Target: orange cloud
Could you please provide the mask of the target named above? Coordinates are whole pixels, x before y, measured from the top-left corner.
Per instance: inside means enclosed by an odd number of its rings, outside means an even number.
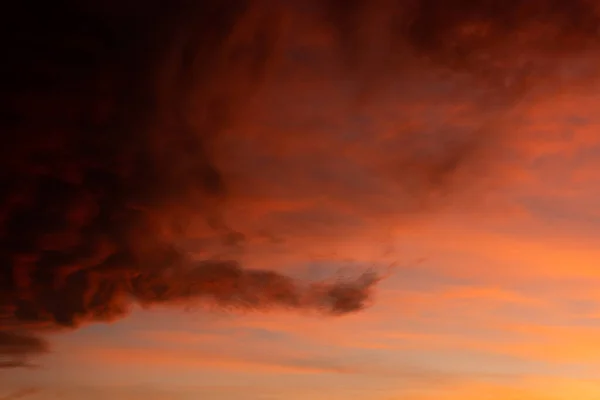
[[[84,362],[103,363],[110,365],[129,366],[139,368],[161,368],[168,367],[174,369],[198,369],[240,371],[253,371],[257,373],[292,374],[352,373],[357,371],[340,367],[319,365],[317,361],[312,366],[310,362],[295,361],[283,361],[264,359],[245,359],[240,357],[221,355],[215,352],[210,353],[195,351],[172,351],[152,349],[137,350],[129,348],[117,349],[101,349],[93,348],[85,351]]]
[[[543,213],[522,199],[531,196],[587,200],[578,184],[594,182],[595,154],[579,161],[581,151],[597,144],[595,99],[585,91],[597,90],[595,71],[566,76],[576,61],[596,67],[597,37],[588,35],[597,15],[587,2],[509,2],[507,9],[491,10],[483,2],[460,2],[459,13],[445,1],[418,1],[408,17],[394,7],[388,14],[380,2],[323,2],[313,15],[253,2],[248,13],[217,7],[208,14],[201,7],[173,30],[172,45],[157,49],[159,60],[136,60],[137,39],[124,42],[125,72],[114,79],[100,64],[85,80],[82,93],[102,92],[89,113],[102,120],[103,102],[112,103],[116,126],[109,140],[90,143],[78,139],[103,137],[74,129],[52,141],[45,139],[48,125],[59,114],[70,126],[71,112],[20,104],[18,111],[41,126],[11,132],[19,145],[0,155],[14,192],[1,198],[0,233],[10,244],[0,247],[2,260],[10,260],[0,279],[10,289],[0,294],[0,328],[28,328],[32,320],[72,326],[79,322],[105,321],[126,315],[133,303],[179,305],[208,297],[220,306],[268,310],[274,304],[302,310],[358,311],[371,304],[375,279],[310,285],[298,277],[332,278],[341,264],[363,269],[399,261],[398,274],[379,286],[376,305],[369,312],[326,321],[303,315],[243,315],[212,333],[204,320],[193,326],[195,332],[135,332],[151,346],[127,348],[119,343],[74,346],[69,356],[82,364],[130,368],[262,373],[276,379],[284,375],[342,375],[348,380],[407,377],[400,366],[409,355],[448,369],[481,360],[471,371],[503,369],[495,356],[507,356],[515,366],[530,360],[545,366],[580,363],[596,366],[600,354],[593,350],[596,329],[580,327],[550,328],[530,316],[563,324],[573,312],[560,304],[576,297],[581,289],[564,284],[568,279],[598,279],[596,240],[552,225],[552,210]],[[429,385],[444,388],[413,399],[593,399],[599,392],[586,382],[537,380],[501,385],[481,385],[477,376],[450,377],[416,369]],[[235,332],[235,328],[260,328],[285,335],[281,343]],[[556,294],[540,293],[536,284],[551,280],[563,282]],[[159,46],[162,31],[153,27],[151,36],[139,32],[147,46]],[[125,92],[111,101],[96,83],[105,79],[112,90]],[[403,266],[403,261],[425,257],[427,262],[412,268]],[[386,389],[385,393],[367,393],[364,398],[388,398],[396,392]],[[321,262],[313,271],[305,266],[309,261]],[[394,45],[393,55],[377,45]],[[0,356],[16,351],[5,345]],[[212,20],[225,28],[212,31]],[[389,28],[381,37],[374,29]],[[157,18],[164,12],[148,9]],[[452,354],[443,360],[435,353]]]

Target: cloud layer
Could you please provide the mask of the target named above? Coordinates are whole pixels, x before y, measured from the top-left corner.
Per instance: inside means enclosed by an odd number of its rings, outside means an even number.
[[[398,1],[291,2],[236,0],[198,2],[174,1],[169,4],[124,2],[62,2],[34,12],[24,3],[4,12],[2,40],[8,50],[2,78],[8,90],[1,128],[8,133],[0,152],[0,351],[4,366],[22,365],[21,357],[46,351],[45,343],[30,333],[127,316],[131,306],[214,304],[227,309],[267,309],[278,307],[343,314],[364,309],[380,277],[369,272],[343,282],[304,282],[275,270],[246,269],[237,255],[255,236],[280,241],[282,236],[336,234],[360,228],[359,217],[365,209],[389,214],[427,211],[449,192],[459,192],[503,155],[506,131],[502,118],[523,95],[543,96],[594,74],[593,50],[598,48],[598,14],[591,2],[527,1],[486,2]],[[413,118],[421,92],[433,91],[448,108],[462,102],[464,123],[450,128],[442,118]],[[382,113],[384,104],[396,118],[392,126],[378,127],[372,113]],[[318,98],[340,105],[331,113],[318,113]],[[565,66],[571,59],[581,60],[579,72]],[[215,239],[227,250],[215,257]]]

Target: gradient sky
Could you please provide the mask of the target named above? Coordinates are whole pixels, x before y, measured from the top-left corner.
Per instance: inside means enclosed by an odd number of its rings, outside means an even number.
[[[439,76],[413,62],[400,78],[389,79],[359,101],[328,57],[330,42],[315,28],[304,25],[291,36],[294,50],[278,61],[258,93],[238,116],[231,133],[217,143],[218,160],[235,160],[219,166],[231,183],[232,196],[224,218],[248,238],[243,249],[229,250],[249,268],[268,268],[294,276],[318,280],[337,275],[348,276],[365,268],[389,272],[376,289],[371,306],[354,314],[327,318],[308,312],[231,312],[193,304],[188,312],[167,307],[144,310],[139,307],[126,319],[48,335],[53,350],[39,359],[37,368],[1,370],[0,399],[10,399],[221,400],[239,399],[418,400],[595,400],[600,398],[600,352],[596,343],[600,330],[600,215],[596,207],[600,194],[599,84],[585,67],[597,65],[596,59],[557,60],[574,79],[558,83],[544,76],[534,82],[543,94],[511,96],[462,75]],[[473,134],[492,137],[483,150],[467,160],[440,194],[420,185],[420,168],[400,157],[413,147],[400,139],[410,135],[439,144],[442,138]],[[183,244],[192,251],[217,239],[198,226],[196,236]],[[416,175],[416,191],[405,194]]]

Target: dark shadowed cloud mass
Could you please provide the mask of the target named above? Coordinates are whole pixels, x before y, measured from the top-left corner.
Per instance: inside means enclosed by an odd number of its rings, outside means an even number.
[[[350,196],[356,182],[339,178],[330,167],[345,159],[344,148],[327,149],[327,160],[316,150],[313,165],[305,158],[291,173],[268,157],[271,143],[285,144],[284,132],[250,144],[240,121],[259,91],[310,66],[311,59],[293,44],[310,34],[330,46],[328,67],[352,86],[360,110],[379,89],[393,86],[410,93],[410,79],[451,79],[480,94],[482,111],[506,107],[529,92],[546,94],[572,78],[563,67],[566,57],[591,57],[598,48],[598,12],[592,2],[548,0],[462,1],[423,0],[329,1],[222,0],[157,2],[64,1],[38,5],[21,2],[2,6],[3,87],[1,124],[4,142],[0,154],[0,367],[25,366],[29,357],[48,351],[46,343],[34,334],[89,323],[110,321],[126,316],[132,306],[210,304],[229,309],[267,310],[274,307],[317,311],[336,315],[360,311],[369,303],[379,276],[369,272],[343,282],[304,282],[275,270],[246,269],[234,255],[201,258],[182,247],[190,218],[204,220],[204,227],[230,248],[243,247],[246,237],[227,216],[228,206],[244,202],[243,190],[260,190],[258,183],[282,170],[279,188],[300,188],[317,196],[324,186],[330,198],[341,198],[354,208],[373,201],[366,194]],[[366,166],[419,203],[431,194],[468,183],[460,172],[465,168],[480,169],[504,132],[496,127],[455,132],[447,129],[429,136],[399,130],[393,138],[394,158]],[[318,143],[308,132],[296,145]],[[306,219],[287,218],[288,225],[306,225]]]

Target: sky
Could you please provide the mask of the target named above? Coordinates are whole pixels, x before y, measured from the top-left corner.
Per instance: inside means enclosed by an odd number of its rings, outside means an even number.
[[[325,399],[372,400],[590,400],[600,398],[600,355],[595,342],[600,330],[600,218],[595,207],[600,195],[599,79],[600,14],[593,2],[528,1],[478,2],[458,1],[233,1],[186,4],[89,3],[86,9],[53,10],[63,27],[43,26],[47,39],[22,39],[41,47],[49,43],[67,51],[56,56],[10,50],[9,67],[20,72],[37,63],[52,71],[58,86],[37,88],[33,68],[17,76],[11,109],[19,122],[10,124],[7,112],[1,122],[15,137],[1,154],[0,233],[0,399],[231,400]],[[95,59],[77,64],[64,43],[76,30]],[[116,41],[95,37],[80,26],[103,27]]]

